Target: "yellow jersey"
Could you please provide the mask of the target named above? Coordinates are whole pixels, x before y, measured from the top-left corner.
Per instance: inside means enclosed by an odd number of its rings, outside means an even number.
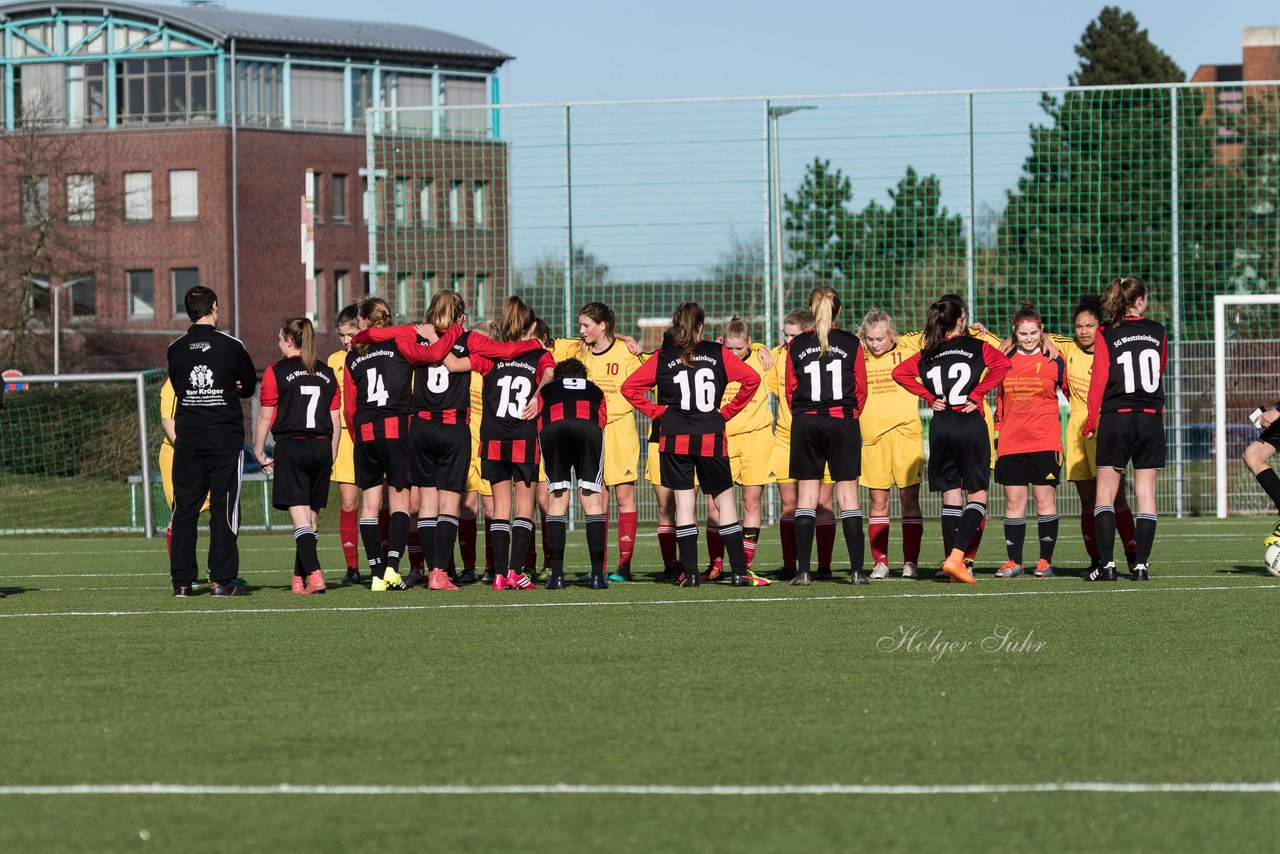
[[[1083,424],[1088,410],[1088,396],[1094,357],[1094,351],[1085,351],[1072,337],[1051,335],[1050,339],[1059,350],[1065,362],[1066,368],[1066,394],[1070,407],[1070,420]]]
[[[626,345],[615,339],[607,349],[600,353],[594,353],[582,340],[575,338],[554,340],[551,350],[554,361],[559,362],[572,358],[578,359],[586,365],[589,380],[601,389],[605,396],[608,423],[631,414],[633,407],[620,393],[621,384],[643,363],[644,357],[631,353]]]
[[[470,376],[470,403],[469,422],[472,441],[474,447],[478,447],[480,440],[480,428],[483,410],[483,375],[473,371]]]
[[[769,389],[767,388],[766,371],[760,360],[760,352],[767,348],[761,343],[752,343],[747,358],[743,361],[761,376],[762,381],[756,392],[745,408],[726,425],[726,436],[744,435],[768,428],[773,424],[773,417],[768,405]],[[736,395],[740,388],[740,383],[732,382],[727,386],[721,402],[722,407],[728,404]]]
[[[160,391],[160,418],[173,420],[176,415],[176,393],[169,379],[166,379]],[[162,445],[173,447],[167,433],[162,430]]]
[[[344,406],[342,403],[343,387],[345,376],[345,368],[347,352],[344,348],[330,354],[326,361],[327,366],[333,370],[337,384],[337,393],[339,401],[340,421],[342,432],[346,433],[349,429]]]
[[[894,348],[878,357],[863,345],[867,382],[867,403],[859,418],[859,425],[864,444],[872,443],[892,431],[902,427],[914,427],[918,432],[921,428],[920,415],[920,399],[895,381],[891,372],[901,363],[917,353],[923,345],[923,332],[914,332],[900,335]]]
[[[785,362],[787,358],[788,350],[784,343],[773,348],[774,365],[765,377],[764,385],[769,393],[777,399],[777,417],[775,425],[775,440],[789,444],[792,416],[786,397],[785,380]]]

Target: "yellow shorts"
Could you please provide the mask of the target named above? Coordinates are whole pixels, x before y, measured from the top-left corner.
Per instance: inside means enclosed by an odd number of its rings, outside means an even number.
[[[771,457],[771,468],[774,473],[776,483],[797,483],[789,475],[790,439],[789,433],[784,437],[775,436]],[[823,484],[834,484],[828,467],[824,471]]]
[[[354,445],[348,431],[342,430],[340,434],[336,458],[335,458],[331,474],[331,481],[342,484],[355,484],[354,461],[353,457]]]
[[[887,490],[895,485],[901,488],[920,484],[923,478],[924,458],[922,433],[918,428],[914,430],[899,428],[886,433],[871,444],[863,443],[861,454],[862,471],[859,483],[866,488]]]
[[[659,454],[659,445],[655,442],[649,442],[647,445],[647,457],[644,472],[645,477],[651,484],[661,485],[660,475]]]
[[[604,431],[604,485],[609,486],[636,482],[639,478],[639,440],[634,415],[629,414],[606,424]]]
[[[1087,481],[1094,480],[1097,474],[1096,453],[1097,443],[1096,436],[1092,439],[1086,439],[1081,432],[1084,422],[1069,418],[1067,423],[1065,456],[1066,462],[1066,480],[1071,481]]]
[[[746,486],[763,486],[774,482],[776,478],[772,465],[774,438],[772,429],[767,427],[749,433],[726,437],[727,448],[730,460],[733,483]]]
[[[166,442],[161,444],[158,459],[163,490],[168,508],[173,509],[173,485],[172,476],[174,449]],[[210,507],[210,500],[207,494],[200,512],[207,512]]]
[[[473,439],[471,465],[468,472],[466,487],[466,492],[477,492],[480,496],[488,497],[492,495],[490,483],[482,478],[479,454],[479,441]]]

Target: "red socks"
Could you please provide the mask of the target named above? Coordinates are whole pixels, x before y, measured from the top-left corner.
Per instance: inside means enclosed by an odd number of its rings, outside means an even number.
[[[423,550],[419,538],[416,525],[411,525],[408,539],[407,548],[411,569],[421,572],[424,566],[424,561]]]
[[[172,557],[171,545],[172,531],[172,520],[170,519],[165,531],[166,549],[169,557]]]
[[[632,561],[638,526],[638,512],[619,512],[618,525],[619,567],[629,569]]]
[[[1116,530],[1126,555],[1134,554],[1137,550],[1135,518],[1131,509],[1127,508],[1123,510],[1117,510],[1115,514],[1116,524]]]
[[[974,560],[979,550],[985,528],[987,516],[984,514],[981,519],[976,533],[965,556],[965,560]]]
[[[459,519],[458,538],[459,548],[465,569],[474,569],[476,561],[477,519],[473,517]]]
[[[795,522],[794,515],[780,517],[779,528],[784,569],[796,570],[796,551]]]
[[[1091,559],[1095,559],[1099,558],[1099,553],[1096,541],[1094,526],[1094,517],[1091,507],[1089,510],[1082,512],[1080,519],[1080,525],[1082,536],[1087,553]]]
[[[359,539],[358,510],[347,511],[340,510],[339,530],[342,548],[347,569],[355,569],[359,567],[359,558],[358,545]]]
[[[708,567],[723,567],[723,562],[724,550],[718,527],[708,524],[706,528],[708,555]]]
[[[818,563],[818,569],[831,569],[837,527],[835,518],[825,518],[817,520],[815,537],[817,545]]]
[[[658,525],[657,530],[657,535],[660,547],[664,568],[672,568],[678,563],[676,538],[674,526]]]
[[[888,564],[888,551],[890,535],[890,519],[886,516],[871,516],[868,520],[868,534],[872,556],[874,564]]]
[[[904,562],[919,563],[923,530],[923,519],[919,517],[904,517],[901,522],[902,528]]]
[[[495,569],[494,562],[494,556],[492,526],[492,521],[486,517],[485,521],[486,533],[485,570]]]

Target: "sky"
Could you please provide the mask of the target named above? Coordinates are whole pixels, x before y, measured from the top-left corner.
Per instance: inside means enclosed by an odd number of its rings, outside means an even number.
[[[816,0],[801,3],[650,0],[644,4],[554,0],[424,4],[419,0],[372,0],[358,7],[365,19],[421,25],[471,38],[517,57],[500,72],[501,101],[509,105],[613,100],[822,95],[1064,86],[1079,62],[1072,49],[1104,4],[1101,0],[858,3]],[[701,276],[739,245],[762,243],[768,219],[760,103],[575,108],[573,114],[572,239],[607,262],[619,281],[687,280]],[[818,107],[780,120],[779,171],[782,192],[792,193],[816,157],[828,159],[852,180],[853,210],[886,197],[908,166],[939,179],[949,213],[968,212],[970,179],[964,99],[951,96],[813,100]],[[515,266],[563,253],[566,240],[562,110],[504,110],[502,132],[510,151],[510,239]],[[1280,5],[1254,0],[1142,0],[1123,5],[1190,77],[1198,65],[1240,62],[1245,27],[1280,24]],[[1044,121],[1036,93],[975,97],[974,216],[980,233],[1002,209],[1029,150],[1029,126]],[[231,8],[315,17],[351,18],[353,5],[335,0],[226,0]]]
[[[929,2],[875,3],[821,0],[800,3],[649,0],[645,3],[613,3],[596,0],[491,0],[485,3],[424,3],[419,0],[373,0],[358,7],[367,19],[422,25],[472,38],[516,56],[503,75],[503,101],[529,103],[590,100],[841,93],[1062,85],[1077,63],[1072,46],[1104,4],[1101,0]],[[1135,14],[1151,36],[1189,75],[1200,64],[1239,62],[1242,30],[1252,25],[1280,25],[1280,4],[1258,0],[1144,0],[1118,4]],[[340,18],[354,17],[348,0],[228,0],[228,6],[247,10]]]

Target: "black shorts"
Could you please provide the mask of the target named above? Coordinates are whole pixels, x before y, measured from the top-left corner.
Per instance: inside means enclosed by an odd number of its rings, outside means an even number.
[[[672,490],[693,489],[695,482],[695,476],[703,494],[714,497],[733,487],[731,465],[728,457],[678,454],[661,451],[659,455],[660,477],[661,485]]]
[[[994,473],[996,482],[1003,485],[1024,486],[1048,485],[1054,487],[1058,485],[1061,475],[1062,453],[1054,451],[1039,451],[1004,455],[997,457]]]
[[[603,491],[603,431],[596,423],[580,419],[567,419],[551,423],[541,430],[539,438],[542,459],[549,490],[554,491],[574,488],[574,474],[579,489],[595,492]]]
[[[481,478],[492,484],[507,481],[513,481],[526,484],[533,484],[538,478],[538,462],[525,462],[519,463],[503,460],[497,460],[481,459]]]
[[[862,443],[859,423],[856,418],[840,418],[800,412],[793,417],[790,447],[790,477],[795,480],[822,480],[828,467],[833,481],[855,480],[860,476]]]
[[[1280,420],[1277,420],[1268,427],[1261,431],[1256,441],[1270,444],[1274,448],[1280,450]]]
[[[380,438],[354,442],[353,459],[355,474],[355,484],[362,490],[380,486],[384,481],[394,489],[406,489],[412,485],[410,467],[411,441],[407,437],[394,439]]]
[[[410,426],[411,453],[410,460],[410,473],[413,486],[464,492],[471,461],[471,448],[470,427],[466,423],[450,424],[413,417]]]
[[[1134,469],[1161,469],[1165,466],[1166,450],[1163,418],[1160,414],[1135,412],[1123,413],[1110,412],[1101,414],[1097,430],[1097,450],[1096,463],[1099,468],[1107,467],[1123,471],[1131,461]]]
[[[935,413],[929,426],[929,449],[928,478],[930,490],[937,493],[959,488],[968,491],[984,491],[990,487],[990,438],[985,419],[978,412],[968,413],[946,411]]]
[[[274,474],[272,482],[272,502],[276,509],[285,510],[294,506],[308,506],[314,509],[326,508],[329,491],[329,480],[333,463],[331,439],[327,438],[283,439],[277,442],[274,449]]]

